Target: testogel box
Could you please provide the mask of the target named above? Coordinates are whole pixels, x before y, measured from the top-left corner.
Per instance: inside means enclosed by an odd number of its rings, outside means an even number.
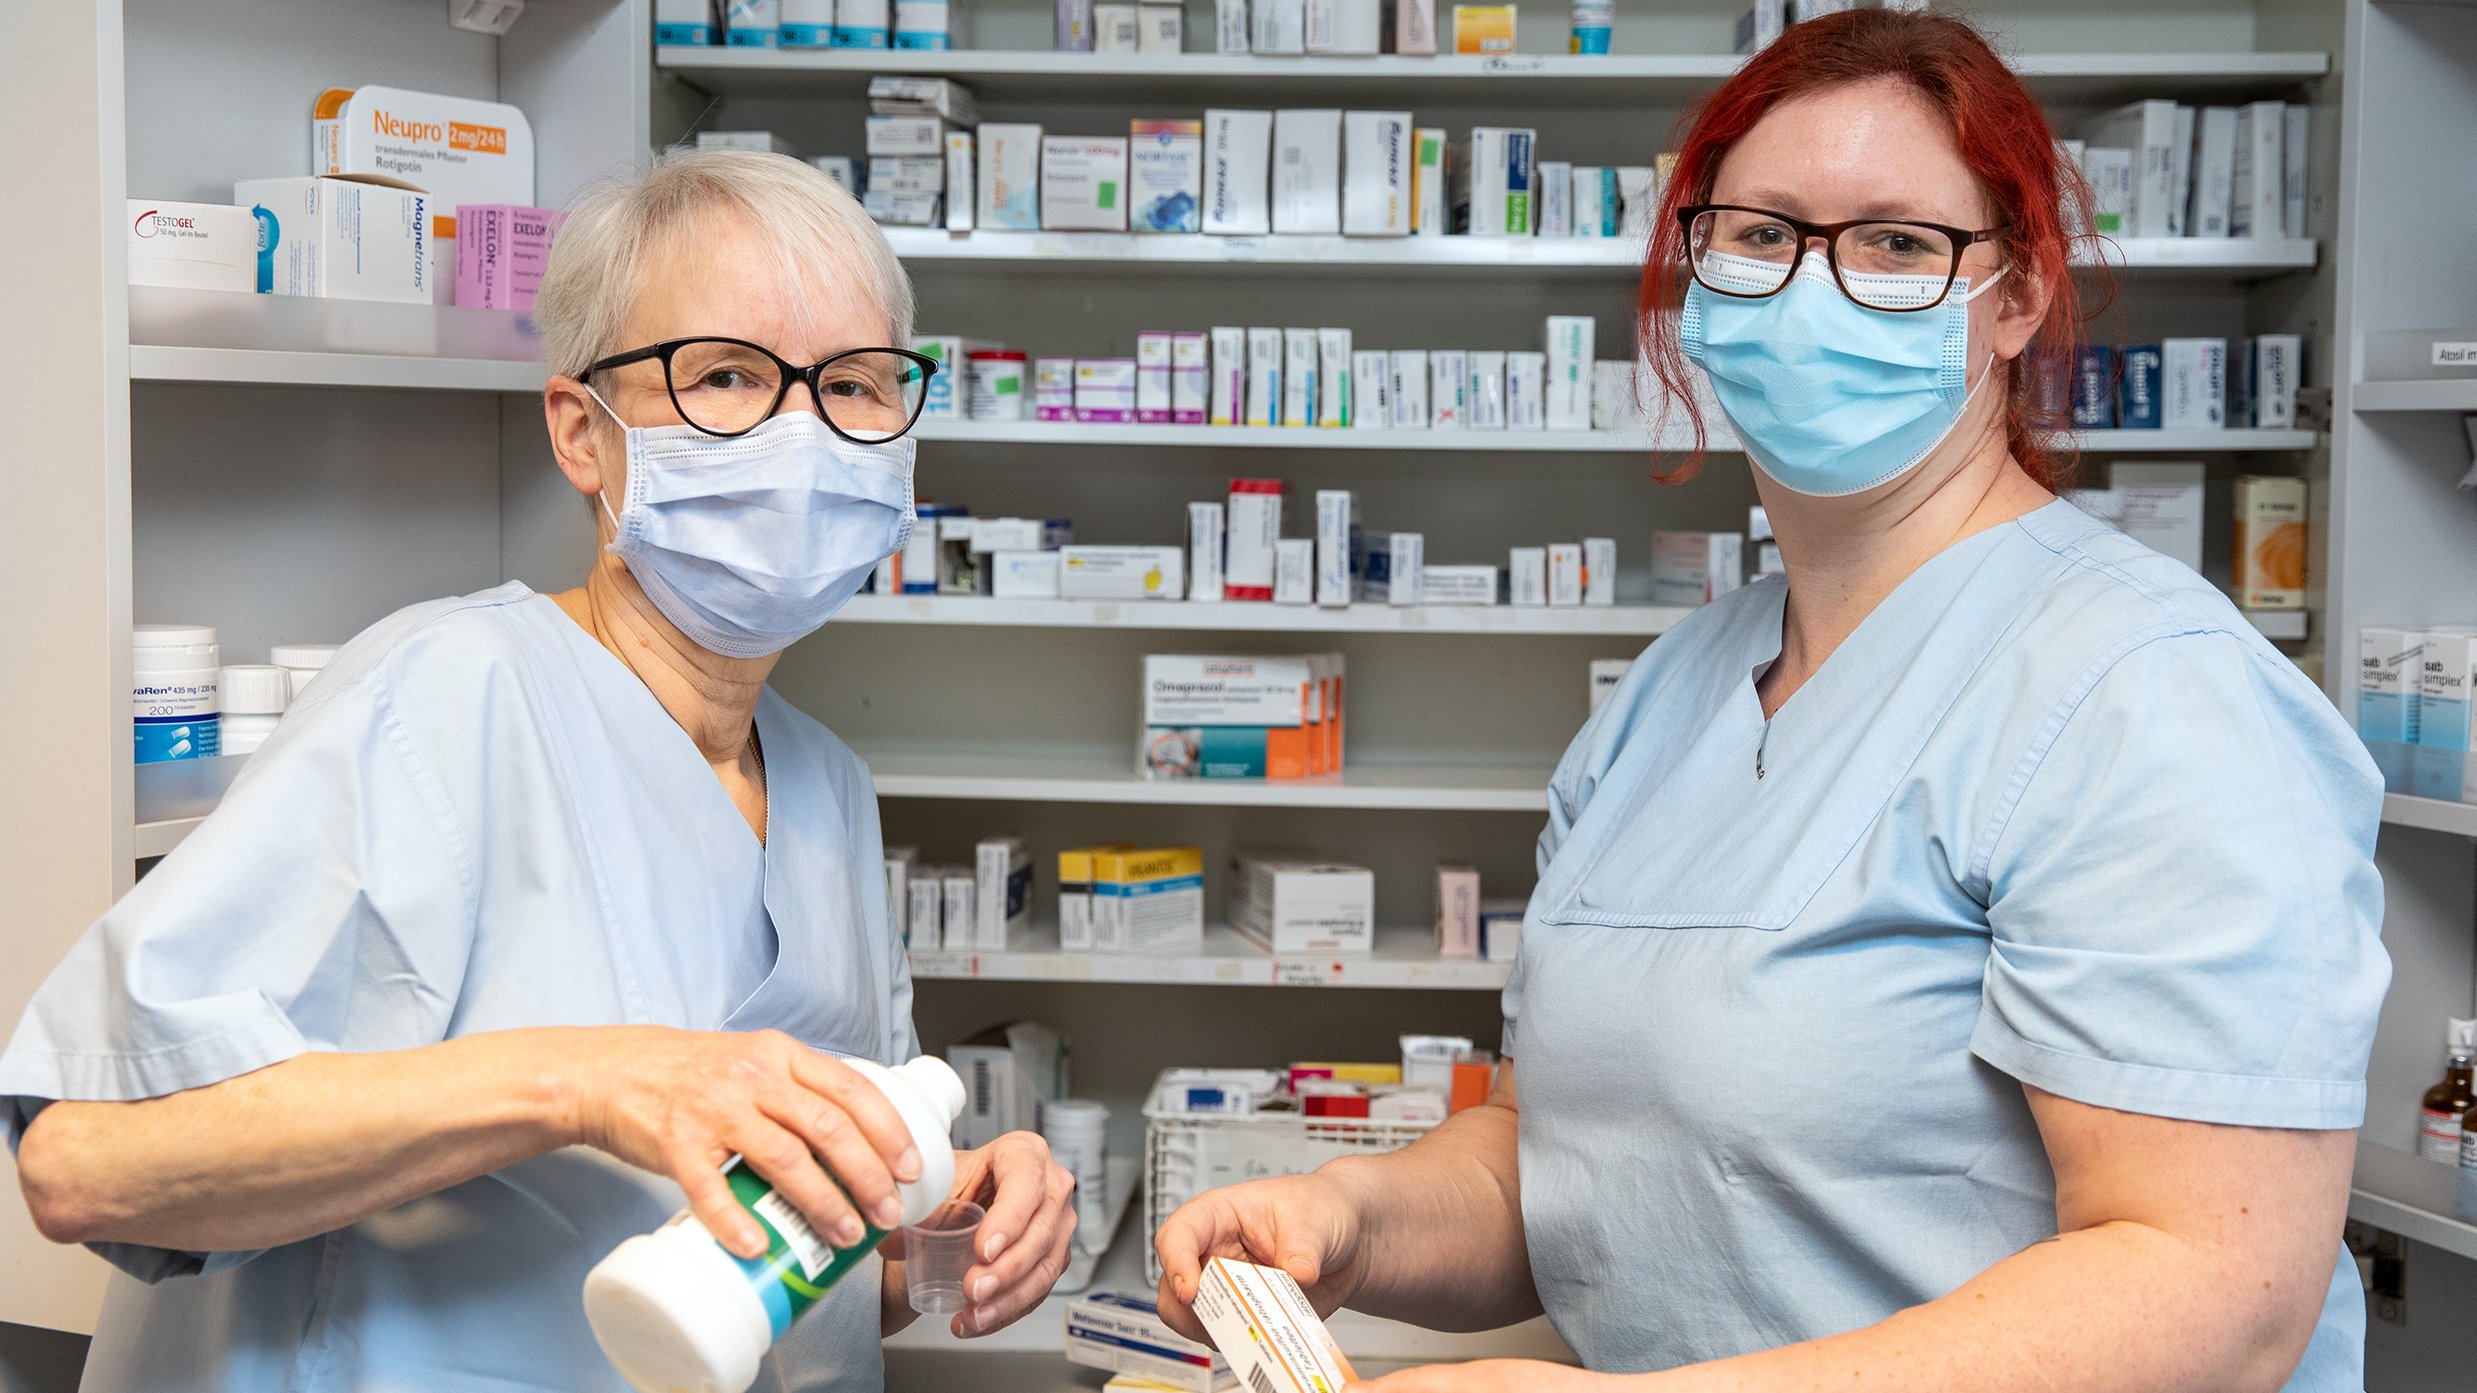
[[[1254,1393],[1335,1393],[1357,1377],[1294,1279],[1280,1268],[1263,1267],[1216,1256],[1207,1261],[1194,1302],[1195,1313],[1240,1379]]]
[[[1207,110],[1204,121],[1204,190],[1203,231],[1210,234],[1263,235],[1270,231],[1269,181],[1274,115],[1271,111]]]
[[[434,298],[429,205],[425,194],[395,180],[372,174],[240,181],[235,186],[235,203],[249,207],[258,224],[257,290],[266,293],[430,304]]]
[[[128,280],[130,284],[252,293],[257,289],[257,223],[246,206],[156,202],[129,200]]]

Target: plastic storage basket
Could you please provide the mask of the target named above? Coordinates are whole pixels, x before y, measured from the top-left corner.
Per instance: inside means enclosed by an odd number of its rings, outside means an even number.
[[[1287,1112],[1234,1116],[1160,1111],[1147,1104],[1145,1195],[1146,1278],[1157,1285],[1161,1275],[1158,1253],[1149,1240],[1174,1210],[1206,1190],[1243,1181],[1303,1174],[1339,1156],[1397,1150],[1429,1132],[1437,1124],[1351,1118],[1313,1117]]]

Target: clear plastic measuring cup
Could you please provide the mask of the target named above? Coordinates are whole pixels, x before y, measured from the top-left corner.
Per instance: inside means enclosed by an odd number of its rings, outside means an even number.
[[[980,1205],[966,1201],[948,1201],[921,1223],[903,1230],[908,1303],[918,1313],[936,1316],[951,1315],[965,1309],[964,1277],[975,1260],[974,1242],[985,1212]]]

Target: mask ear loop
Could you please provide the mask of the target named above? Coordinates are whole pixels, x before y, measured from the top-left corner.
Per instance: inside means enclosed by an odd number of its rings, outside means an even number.
[[[625,431],[631,430],[619,416],[589,383],[580,381],[580,385],[595,402]],[[611,508],[607,496],[607,485],[597,490],[596,497],[603,511],[613,523],[615,540],[621,528],[620,518]]]

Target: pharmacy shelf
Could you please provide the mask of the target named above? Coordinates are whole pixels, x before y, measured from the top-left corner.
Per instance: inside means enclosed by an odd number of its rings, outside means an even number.
[[[166,856],[204,821],[202,815],[136,823],[133,855],[137,860]]]
[[[135,766],[132,797],[136,819],[132,856],[142,859],[167,855],[212,812],[247,761],[248,756],[224,756],[204,759],[166,761]]]
[[[1328,1329],[1349,1358],[1370,1361],[1369,1374],[1395,1361],[1440,1362],[1495,1357],[1549,1359],[1572,1364],[1574,1357],[1542,1317],[1494,1331],[1471,1333],[1436,1332],[1343,1310],[1327,1320]],[[945,1321],[924,1318],[885,1342],[890,1353],[915,1357],[937,1351],[954,1357],[953,1369],[968,1368],[998,1356],[1031,1356],[1049,1360],[1057,1376],[1054,1384],[1035,1381],[1023,1387],[1090,1392],[1106,1375],[1068,1364],[1062,1359],[1065,1309],[1075,1295],[1061,1292],[1004,1330],[973,1340],[956,1340]],[[1138,1206],[1136,1220],[1122,1224],[1098,1263],[1090,1289],[1150,1296],[1156,1288],[1145,1277],[1145,1256],[1153,1238]],[[976,1378],[955,1377],[930,1386],[982,1390],[992,1386]]]
[[[836,617],[836,622],[1004,627],[1149,629],[1237,632],[1385,633],[1657,636],[1692,612],[1686,608],[1642,606],[1532,607],[1449,605],[1393,606],[1361,603],[1338,609],[1245,602],[1117,601],[866,595],[854,598]]]
[[[132,381],[238,383],[428,390],[535,392],[547,380],[528,321],[508,312],[334,299],[140,287],[130,287],[130,360]]]
[[[2477,1258],[2477,1173],[2445,1165],[2374,1143],[2358,1142],[2349,1206],[2350,1218],[2470,1258]]]
[[[1715,86],[1745,60],[1730,54],[1679,54],[1317,57],[1202,53],[1115,55],[1029,50],[874,51],[665,46],[656,49],[656,65],[711,93],[742,96],[855,97],[877,73],[954,77],[967,82],[984,102],[1114,99],[1198,107],[1224,99],[1267,101],[1310,98],[1334,105],[1428,97],[1461,105],[1517,103],[1528,108],[1674,104]],[[2327,52],[2042,53],[2021,55],[2015,66],[2045,99],[2094,102],[2160,94],[2271,93],[2331,71]],[[1505,83],[1504,96],[1483,95],[1482,83]]]
[[[1070,753],[1051,755],[862,750],[880,797],[1064,803],[1544,813],[1549,769],[1542,766],[1377,765],[1352,767],[1339,776],[1277,781],[1236,779],[1149,781],[1137,777],[1132,743],[1124,758]]]
[[[2382,821],[2388,824],[2449,833],[2477,839],[2477,805],[2395,793],[2385,793]]]
[[[2477,378],[2453,380],[2360,382],[2354,385],[2350,396],[2353,409],[2359,413],[2417,411],[2477,412]]]
[[[1643,431],[1418,430],[1292,427],[1113,424],[927,417],[913,433],[924,441],[1055,445],[1401,451],[1637,455],[1653,451],[1655,442]],[[2102,454],[2290,451],[2314,448],[2322,437],[2310,430],[2203,429],[2086,431],[2070,438],[2081,452]],[[1726,434],[1725,422],[1713,421],[1718,435],[1709,448],[1715,453],[1735,453],[1739,448]],[[1658,442],[1662,453],[1687,449],[1686,439],[1673,435]]]
[[[1302,268],[1344,271],[1462,269],[1496,272],[1568,272],[1630,279],[1640,273],[1644,252],[1639,238],[1224,236],[1051,231],[953,233],[925,228],[886,228],[887,239],[902,258],[1013,271],[1029,266],[1187,267],[1200,264],[1237,269],[1260,267],[1285,273]],[[2248,279],[2312,268],[2318,259],[2319,245],[2311,239],[2127,238],[2101,242],[2095,260],[2129,273]]]
[[[1132,954],[1060,951],[1054,927],[1040,927],[1002,951],[913,949],[909,957],[914,980],[961,980],[1128,983],[1224,986],[1338,987],[1499,991],[1507,980],[1511,963],[1438,957],[1432,929],[1414,927],[1378,929],[1375,951],[1363,956],[1271,954],[1225,926],[1208,929],[1201,947],[1193,953]]]
[[[2302,641],[2308,637],[2308,613],[2303,610],[2269,611],[2261,610],[2245,610],[2244,614],[2253,627],[2266,638],[2281,641]]]

